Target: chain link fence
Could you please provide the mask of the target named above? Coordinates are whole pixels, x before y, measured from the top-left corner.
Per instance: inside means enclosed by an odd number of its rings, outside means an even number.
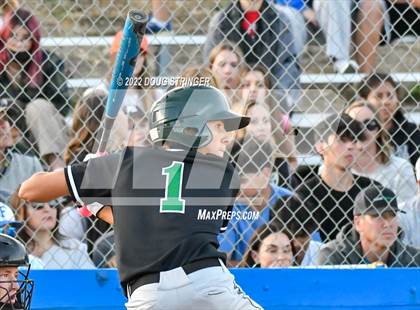
[[[35,172],[54,169],[79,162],[96,148],[112,68],[120,40],[114,35],[122,29],[128,10],[135,8],[150,13],[147,38],[143,43],[135,72],[138,83],[132,83],[115,125],[108,151],[113,153],[126,145],[148,145],[146,113],[153,102],[171,85],[164,77],[202,78],[224,91],[233,109],[252,118],[250,125],[234,137],[228,151],[240,171],[241,193],[231,213],[227,231],[219,236],[220,250],[226,252],[230,266],[261,267],[379,264],[407,267],[420,265],[420,204],[415,167],[419,155],[420,136],[418,103],[420,99],[420,40],[420,2],[415,0],[317,0],[123,1],[69,1],[65,0],[25,1],[3,1],[0,59],[1,162],[0,193],[4,204],[0,206],[1,231],[16,235],[23,240],[32,256],[33,268],[68,268],[115,267],[114,236],[111,226],[97,219],[80,217],[70,198],[41,205],[19,200],[15,192],[21,183]]]

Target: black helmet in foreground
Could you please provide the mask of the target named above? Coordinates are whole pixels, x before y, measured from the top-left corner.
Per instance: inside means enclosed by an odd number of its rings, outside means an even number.
[[[214,87],[208,86],[191,86],[185,87],[175,88],[169,91],[153,104],[149,115],[150,129],[150,136],[153,143],[159,143],[170,142],[182,145],[188,148],[200,148],[205,146],[211,142],[212,138],[211,132],[207,126],[208,121],[223,121],[226,131],[233,131],[244,127],[248,125],[250,120],[249,118],[238,114],[230,110],[229,104],[225,96],[221,91]]]
[[[30,269],[29,261],[27,252],[23,244],[19,241],[5,234],[0,234],[0,309],[30,309],[30,305],[32,297],[33,285],[33,281],[29,280],[28,277]],[[18,276],[16,279],[16,272]]]

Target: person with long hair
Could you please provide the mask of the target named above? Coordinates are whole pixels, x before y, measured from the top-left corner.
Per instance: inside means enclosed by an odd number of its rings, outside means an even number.
[[[389,134],[395,155],[409,160],[414,168],[417,160],[420,156],[420,150],[418,146],[420,145],[420,128],[415,124],[409,121],[404,115],[403,109],[399,97],[399,93],[397,85],[391,76],[381,73],[375,73],[363,79],[359,87],[358,96],[370,102],[378,111],[378,116],[382,122],[384,127]]]
[[[18,231],[17,236],[26,246],[29,253],[40,259],[44,265],[44,269],[86,269],[95,268],[87,252],[86,245],[75,239],[66,238],[60,234],[58,227],[59,223],[61,206],[57,201],[51,201],[47,203],[33,203],[23,200],[18,197],[19,188],[12,195],[10,201],[10,205],[15,211],[17,220],[24,224]]]
[[[14,121],[23,135],[27,135],[26,131],[29,129],[30,135],[25,137],[28,141],[26,147],[31,150],[36,143],[37,150],[51,168],[56,168],[62,166],[61,153],[68,141],[67,130],[63,116],[69,112],[70,108],[68,91],[64,69],[64,62],[53,53],[43,50],[40,45],[41,37],[40,25],[37,19],[31,12],[20,8],[15,11],[11,11],[4,16],[4,24],[0,31],[0,92],[3,97],[10,98],[16,101],[16,110],[14,114]]]
[[[268,225],[264,225],[257,229],[249,242],[249,248],[245,255],[240,267],[280,268],[283,267],[289,267],[293,265],[293,247],[291,241],[292,238],[288,232],[279,228],[276,224],[272,224]]]
[[[239,97],[240,75],[242,67],[244,61],[242,51],[230,42],[222,42],[215,46],[210,52],[208,60],[209,68],[215,76],[218,85],[228,98],[231,105],[235,102],[237,102]]]
[[[76,106],[73,114],[72,127],[71,129],[72,137],[67,146],[64,154],[64,158],[66,165],[78,162],[82,162],[87,154],[93,152],[95,143],[98,143],[98,133],[105,108],[107,96],[104,92],[97,91],[81,99]]]
[[[85,95],[77,104],[73,115],[72,126],[72,137],[67,146],[64,155],[65,165],[77,164],[83,162],[87,155],[95,152],[95,148],[99,142],[101,130],[101,122],[105,109],[107,95],[104,91],[96,90]],[[75,204],[67,203],[62,211],[60,225],[60,230],[64,235],[82,240],[87,242],[89,252],[91,251],[96,240],[104,233],[110,230],[110,225],[94,217],[82,218],[78,212]],[[117,130],[123,131],[122,127],[127,126],[125,132],[127,132],[129,124],[120,121],[120,116],[124,113],[119,113],[115,123]],[[118,138],[114,136],[116,130],[113,130],[110,140],[111,147],[115,147]]]
[[[275,158],[273,168],[273,183],[279,185],[279,186],[290,187],[290,182],[291,169],[286,159],[277,151],[276,151],[273,133],[270,110],[268,106],[264,103],[258,104],[254,102],[249,102],[241,112],[242,113],[251,119],[249,126],[245,129],[239,131],[235,142],[232,147],[231,154],[234,159],[242,150],[245,141],[251,139],[261,143],[269,143],[272,147],[273,154],[268,154]]]
[[[384,186],[392,190],[396,195],[399,202],[403,202],[415,196],[417,187],[413,168],[408,160],[396,156],[392,154],[388,133],[383,127],[377,111],[373,105],[366,101],[355,101],[344,111],[353,118],[365,125],[367,138],[363,143],[363,148],[353,167],[353,171],[357,174],[370,178],[380,183]]]
[[[258,65],[253,67],[245,66],[242,71],[241,90],[241,101],[237,104],[238,108],[243,108],[246,110],[250,108],[249,105],[258,104],[266,104],[268,108],[269,116],[268,120],[271,124],[273,141],[275,144],[275,149],[278,154],[278,161],[286,159],[290,169],[293,172],[297,165],[296,154],[296,150],[292,128],[289,116],[283,112],[281,105],[282,105],[277,99],[273,91],[272,83],[268,77],[268,72],[263,67]],[[250,130],[251,126],[246,129]]]

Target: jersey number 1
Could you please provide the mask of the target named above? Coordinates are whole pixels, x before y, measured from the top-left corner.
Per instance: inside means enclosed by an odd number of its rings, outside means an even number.
[[[162,174],[166,176],[165,197],[160,200],[160,213],[185,213],[185,200],[181,198],[181,194],[183,178],[184,167],[184,163],[180,162],[174,161],[170,166],[162,168]]]

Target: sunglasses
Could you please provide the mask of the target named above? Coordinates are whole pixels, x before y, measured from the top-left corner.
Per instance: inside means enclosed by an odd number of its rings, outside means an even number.
[[[376,119],[368,119],[363,121],[362,122],[367,130],[372,131],[380,129],[380,126]]]
[[[45,206],[45,204],[43,203],[31,203],[30,205],[33,209],[38,210],[42,210]],[[51,208],[58,208],[60,204],[59,203],[58,201],[52,201],[48,203],[48,206]]]

